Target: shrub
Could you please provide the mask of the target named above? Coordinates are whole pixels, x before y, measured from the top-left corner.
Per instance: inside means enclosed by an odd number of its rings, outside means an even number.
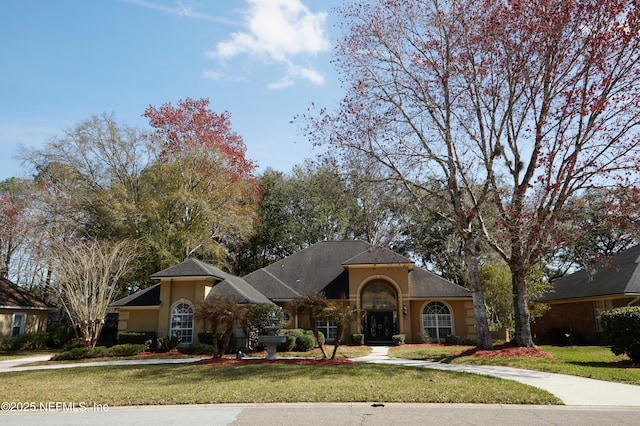
[[[100,345],[99,347],[91,348],[79,347],[81,348],[74,348],[70,350],[62,352],[56,355],[52,358],[54,361],[73,360],[105,357],[109,356],[109,349]]]
[[[295,335],[291,334],[284,334],[284,335],[286,339],[284,343],[278,344],[277,349],[277,351],[282,352],[288,352],[293,351],[296,345],[297,338]]]
[[[325,338],[324,334],[320,331],[318,332],[319,334],[319,338],[320,342],[317,341],[314,335],[312,330],[304,330],[304,334],[311,337],[313,339],[314,343],[314,348],[324,344],[325,342]]]
[[[121,332],[118,336],[117,340],[117,344],[145,344],[149,340],[156,340],[157,336],[156,332],[152,331],[146,331],[144,332]]]
[[[299,352],[305,352],[309,351],[313,349],[317,346],[315,337],[311,334],[305,334],[296,338],[295,350]]]
[[[640,362],[640,306],[628,307],[618,308],[601,313],[601,322],[606,336],[612,352],[617,355],[626,354],[633,362]]]
[[[200,343],[193,343],[185,347],[178,349],[182,353],[192,355],[212,355],[214,352],[214,347],[212,344]]]
[[[120,345],[116,345],[109,348],[109,356],[134,356],[146,350],[146,345],[142,344],[122,344]]]
[[[47,327],[46,338],[46,343],[48,347],[52,348],[61,349],[72,344],[72,340],[70,336],[72,333],[68,325],[50,325]]]
[[[395,334],[397,335],[393,335],[392,338],[394,345],[398,346],[400,345],[404,345],[405,343],[405,338],[406,338],[405,334]]]
[[[454,335],[449,334],[448,336],[447,334],[445,341],[447,344],[451,344],[456,345],[462,343],[462,341],[461,337]]]
[[[364,343],[364,334],[356,333],[355,333],[351,335],[351,341],[353,345],[363,345]]]
[[[24,334],[19,336],[7,338],[0,340],[0,350],[4,351],[37,350],[46,348],[46,344],[47,338],[45,334]]]
[[[420,339],[422,343],[424,343],[428,344],[432,342],[431,336],[429,334],[426,330],[423,330],[420,334]]]

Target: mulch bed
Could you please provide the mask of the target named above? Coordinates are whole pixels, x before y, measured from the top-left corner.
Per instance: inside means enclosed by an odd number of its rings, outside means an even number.
[[[518,347],[508,343],[494,345],[494,350],[480,350],[476,347],[453,354],[455,356],[468,356],[485,357],[508,358],[525,357],[548,358],[554,357],[554,355],[537,346],[531,347]]]

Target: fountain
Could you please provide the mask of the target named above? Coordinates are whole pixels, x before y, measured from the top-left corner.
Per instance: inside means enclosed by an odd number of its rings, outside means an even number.
[[[286,342],[286,336],[280,336],[276,334],[281,328],[280,322],[276,316],[274,312],[272,312],[269,317],[269,325],[264,327],[264,330],[269,334],[258,336],[258,343],[265,344],[267,350],[267,354],[266,359],[271,360],[276,359],[276,355],[277,345]]]

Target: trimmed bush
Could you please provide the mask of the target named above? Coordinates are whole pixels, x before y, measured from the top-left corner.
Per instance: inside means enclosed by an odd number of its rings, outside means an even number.
[[[353,345],[357,345],[357,346],[365,344],[364,343],[364,334],[355,333],[351,335],[351,341]]]
[[[142,344],[122,344],[120,345],[116,345],[109,348],[109,355],[112,356],[124,357],[129,356],[134,356],[146,350],[146,345]]]
[[[617,355],[627,354],[633,362],[640,362],[640,306],[634,306],[615,309],[601,313],[601,323],[603,328],[612,352]]]
[[[296,338],[295,350],[299,352],[305,352],[309,351],[313,349],[317,346],[315,337],[311,334],[305,334]]]
[[[108,348],[101,346],[93,348],[74,348],[56,355],[52,358],[54,361],[73,360],[93,358],[108,357],[110,354]]]
[[[122,332],[118,335],[117,344],[144,344],[149,340],[154,341],[157,337],[156,332],[152,331],[147,331],[143,332]]]
[[[404,345],[405,343],[405,338],[406,338],[405,334],[395,334],[397,335],[393,335],[392,338],[394,345],[398,346],[400,345]]]
[[[448,344],[452,344],[454,345],[462,343],[462,338],[458,336],[449,334],[449,335],[446,336],[445,342]]]
[[[212,355],[214,352],[214,347],[212,344],[198,343],[193,343],[185,347],[179,349],[179,352],[186,354],[193,355]]]
[[[284,335],[286,339],[284,343],[278,344],[277,349],[277,351],[282,352],[288,352],[293,351],[296,345],[297,338],[295,335],[291,334],[284,334]]]

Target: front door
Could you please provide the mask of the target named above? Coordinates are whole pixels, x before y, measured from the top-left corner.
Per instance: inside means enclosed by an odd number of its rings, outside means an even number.
[[[395,327],[393,315],[393,311],[387,311],[385,312],[371,312],[366,314],[365,335],[366,341],[370,343],[381,342],[391,342]]]

